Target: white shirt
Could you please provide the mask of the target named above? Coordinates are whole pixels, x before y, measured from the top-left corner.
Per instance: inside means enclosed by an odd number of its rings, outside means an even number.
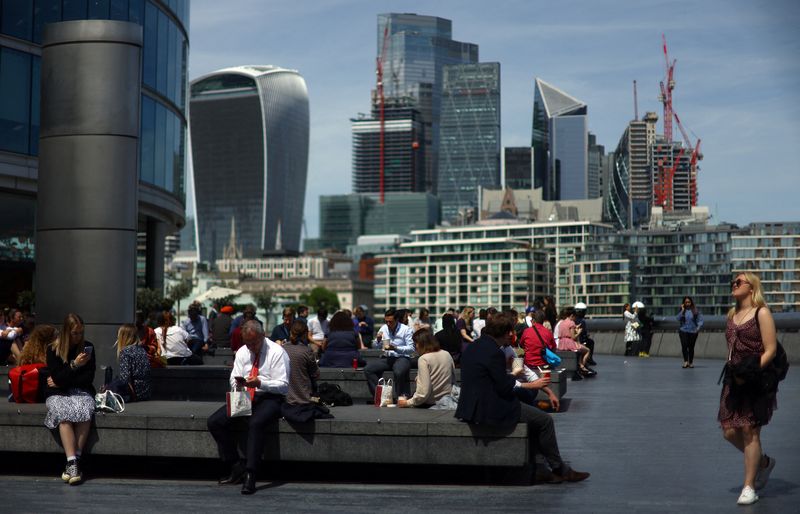
[[[486,321],[486,320],[478,318],[473,321],[473,330],[476,334],[476,338],[481,336],[481,332],[484,327],[485,327]]]
[[[382,339],[380,343],[380,347],[387,341],[396,346],[396,350],[384,350],[384,356],[401,357],[411,357],[415,351],[415,345],[412,338],[413,334],[413,330],[408,326],[397,322],[394,334],[390,333],[388,324],[384,324],[379,331],[382,335]]]
[[[188,333],[180,326],[172,326],[167,329],[166,342],[163,336],[163,328],[159,327],[155,329],[156,337],[163,357],[168,359],[175,357],[179,357],[183,358],[191,356],[192,352],[187,343],[190,337]]]
[[[290,358],[284,349],[276,343],[265,337],[259,356],[258,374],[261,384],[255,391],[260,392],[269,392],[275,394],[286,395],[288,391],[290,368]],[[236,384],[235,377],[249,377],[253,367],[255,356],[245,344],[236,352],[233,367],[229,380],[232,390]]]
[[[315,341],[320,342],[326,337],[326,333],[328,330],[328,323],[329,323],[327,319],[321,321],[318,317],[316,317],[309,320],[307,324],[309,332],[310,337]]]

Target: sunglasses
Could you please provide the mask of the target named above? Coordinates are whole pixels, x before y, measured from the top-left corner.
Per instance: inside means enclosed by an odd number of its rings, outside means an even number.
[[[731,289],[736,289],[740,287],[743,283],[750,284],[748,281],[740,279],[736,278],[738,279],[732,281],[731,284]]]

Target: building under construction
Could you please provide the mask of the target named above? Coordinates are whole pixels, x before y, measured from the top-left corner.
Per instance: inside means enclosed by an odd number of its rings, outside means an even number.
[[[696,179],[694,168],[691,163],[692,159],[690,154],[681,142],[669,142],[662,140],[652,146],[650,167],[653,171],[653,206],[660,207],[666,212],[684,211],[689,212],[693,206],[692,184]]]

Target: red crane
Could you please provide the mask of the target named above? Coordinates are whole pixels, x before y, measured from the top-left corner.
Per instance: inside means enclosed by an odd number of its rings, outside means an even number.
[[[704,156],[700,152],[701,139],[697,138],[696,144],[692,144],[691,140],[686,130],[681,122],[677,112],[674,112],[675,120],[682,135],[688,149],[691,153],[690,168],[690,190],[691,206],[697,206],[697,164],[698,160],[702,160]]]
[[[655,204],[662,207],[665,213],[674,210],[673,183],[674,175],[687,148],[681,147],[677,155],[673,159],[672,166],[668,168],[664,165],[665,158],[658,161],[659,177],[659,182],[655,192],[656,193]],[[667,147],[672,148],[671,143]]]
[[[379,158],[380,196],[380,203],[384,204],[384,194],[385,182],[384,178],[385,166],[385,123],[384,104],[385,100],[384,96],[383,77],[383,64],[387,48],[389,24],[387,20],[384,30],[381,52],[376,59],[376,72],[377,80],[376,89],[379,106],[379,121],[380,125],[379,134]]]
[[[664,136],[667,143],[672,143],[672,120],[673,116],[672,103],[672,92],[675,86],[674,75],[675,60],[670,61],[668,54],[666,39],[662,33],[663,52],[665,60],[666,82],[666,87],[664,81],[660,81],[660,90],[659,101],[663,102],[664,118]]]

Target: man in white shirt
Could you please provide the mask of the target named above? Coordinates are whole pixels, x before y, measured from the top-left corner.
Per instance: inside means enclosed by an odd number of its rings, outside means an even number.
[[[243,483],[242,494],[253,494],[255,490],[255,473],[262,458],[265,442],[267,425],[281,417],[281,405],[288,391],[290,368],[290,359],[281,346],[265,337],[263,328],[257,321],[251,320],[244,323],[241,333],[244,345],[236,352],[230,380],[230,387],[246,387],[253,397],[252,414],[246,422],[244,417],[229,418],[227,414],[227,406],[223,406],[208,418],[208,427],[218,446],[221,459],[231,467],[230,474],[219,481],[220,485]],[[234,431],[238,420],[247,425],[246,463],[243,464],[239,457]]]
[[[410,390],[409,373],[412,365],[411,358],[415,351],[415,346],[412,338],[413,330],[397,320],[397,312],[393,307],[385,311],[384,318],[385,323],[379,330],[376,338],[381,345],[384,351],[381,359],[370,363],[364,368],[364,373],[367,380],[371,397],[373,397],[379,380],[387,370],[392,370],[394,374],[394,396],[404,395],[410,398]]]
[[[326,308],[320,307],[317,311],[317,317],[313,319],[308,320],[308,331],[309,341],[316,354],[322,347],[323,344],[329,333],[329,329],[328,312]]]

